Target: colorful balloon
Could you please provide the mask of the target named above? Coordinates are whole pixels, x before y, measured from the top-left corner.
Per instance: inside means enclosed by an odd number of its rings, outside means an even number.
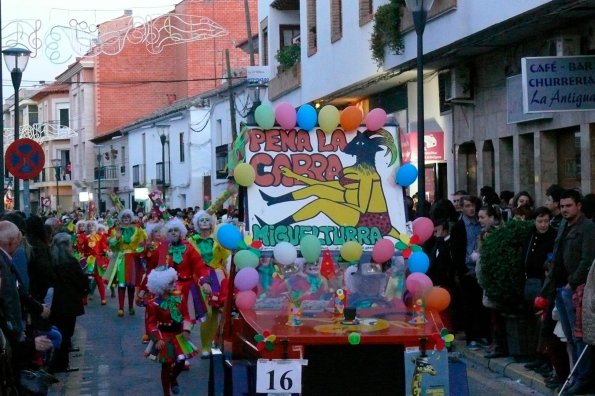
[[[258,285],[259,279],[259,275],[258,271],[254,268],[250,267],[246,267],[239,270],[236,275],[234,279],[234,286],[240,291],[246,291],[251,289]]]
[[[306,235],[301,239],[300,244],[301,253],[304,258],[308,263],[312,263],[316,261],[320,257],[321,253],[321,242],[316,236],[312,235]]]
[[[233,250],[238,248],[239,244],[243,239],[240,230],[232,224],[224,224],[217,228],[217,240],[224,248],[228,249]]]
[[[361,341],[361,336],[359,333],[355,332],[351,332],[348,336],[348,341],[350,345],[359,345]]]
[[[266,104],[260,104],[256,109],[254,114],[257,124],[263,129],[270,129],[274,126],[275,120],[275,115],[272,108]]]
[[[294,107],[290,104],[286,102],[281,102],[276,106],[275,111],[275,117],[279,125],[284,129],[290,129],[295,127],[296,123],[296,111]]]
[[[374,262],[379,263],[383,263],[391,259],[395,253],[395,247],[394,243],[387,239],[381,239],[376,242],[373,248],[372,253],[372,258]]]
[[[375,108],[368,113],[365,120],[366,128],[371,131],[375,131],[383,127],[386,122],[387,118],[387,114],[383,109],[379,108]]]
[[[256,177],[256,173],[254,169],[250,164],[243,162],[236,164],[233,175],[235,180],[238,184],[242,186],[247,187],[253,184]]]
[[[422,251],[417,251],[419,252],[414,252],[409,256],[408,261],[408,267],[410,272],[413,273],[419,272],[425,274],[429,268],[429,258],[426,253]]]
[[[362,255],[363,251],[361,244],[355,241],[348,241],[341,246],[340,252],[341,256],[345,261],[349,262],[358,261]]]
[[[294,263],[297,257],[297,250],[291,243],[283,241],[285,242],[280,242],[274,247],[273,254],[275,259],[279,264],[284,265],[289,265]]]
[[[427,291],[425,295],[426,309],[433,309],[439,312],[445,310],[449,306],[451,299],[450,293],[445,289],[441,287],[432,287]]]
[[[237,268],[240,269],[248,267],[255,268],[259,265],[259,259],[256,254],[255,254],[249,250],[240,250],[235,254],[234,259]]]
[[[256,303],[257,297],[254,291],[250,290],[241,291],[236,294],[235,299],[236,307],[239,309],[252,309]]]
[[[320,110],[318,118],[319,118],[319,126],[325,133],[329,134],[333,132],[337,128],[340,119],[340,115],[339,111],[335,106],[331,105],[326,105]]]
[[[349,106],[341,112],[340,119],[340,124],[344,131],[351,131],[357,129],[360,125],[362,121],[363,117],[362,112],[358,107],[354,106]]]
[[[397,184],[403,187],[407,187],[411,185],[417,178],[418,174],[417,168],[413,164],[409,163],[404,163],[406,164],[401,165],[397,171],[396,180]]]
[[[301,106],[298,110],[297,115],[297,122],[300,128],[309,131],[313,129],[316,125],[318,117],[315,108],[308,104],[306,104]]]
[[[424,217],[420,217],[415,219],[412,223],[412,227],[413,233],[419,237],[419,242],[423,244],[426,241],[433,235],[434,229],[434,225],[431,219]]]
[[[420,272],[410,273],[407,277],[405,281],[406,288],[415,296],[423,296],[427,291],[433,287],[433,283],[431,279],[425,274]]]

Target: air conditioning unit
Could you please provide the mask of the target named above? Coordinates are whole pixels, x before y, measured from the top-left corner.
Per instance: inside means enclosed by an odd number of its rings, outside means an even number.
[[[464,99],[472,99],[472,86],[471,71],[469,67],[465,66],[455,66],[450,71],[450,92],[446,91],[445,99],[448,101]]]
[[[548,51],[548,56],[573,56],[580,55],[580,35],[559,35],[554,37],[549,40]]]

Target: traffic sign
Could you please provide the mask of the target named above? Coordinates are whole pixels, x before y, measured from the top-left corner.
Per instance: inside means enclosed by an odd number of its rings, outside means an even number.
[[[5,167],[12,175],[19,179],[28,180],[36,178],[44,167],[45,161],[45,155],[43,149],[40,144],[31,139],[26,138],[22,138],[16,140],[10,144],[5,153]]]

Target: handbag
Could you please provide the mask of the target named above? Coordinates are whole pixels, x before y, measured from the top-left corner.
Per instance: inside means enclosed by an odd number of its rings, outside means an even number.
[[[54,376],[43,370],[38,370],[24,369],[19,372],[20,386],[21,395],[39,396],[43,396],[47,395],[49,389],[49,385],[59,382],[59,380]]]

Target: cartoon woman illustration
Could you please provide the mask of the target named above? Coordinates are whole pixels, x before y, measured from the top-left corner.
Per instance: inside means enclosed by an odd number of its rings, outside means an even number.
[[[305,184],[306,186],[286,194],[276,197],[272,197],[260,190],[260,194],[269,206],[283,202],[305,199],[311,197],[318,197],[287,217],[275,225],[288,225],[311,219],[322,213],[338,225],[358,227],[377,227],[383,235],[398,238],[400,234],[391,224],[385,197],[382,189],[381,178],[375,167],[375,156],[377,152],[382,151],[381,145],[386,146],[387,150],[386,157],[390,152],[391,158],[389,166],[397,160],[397,149],[392,136],[388,131],[381,129],[374,132],[357,132],[356,136],[344,147],[344,153],[352,155],[356,157],[355,163],[351,166],[344,168],[338,179],[330,181],[313,179],[296,173],[285,167],[281,168],[283,175]],[[264,224],[262,220],[256,216],[259,223]]]

